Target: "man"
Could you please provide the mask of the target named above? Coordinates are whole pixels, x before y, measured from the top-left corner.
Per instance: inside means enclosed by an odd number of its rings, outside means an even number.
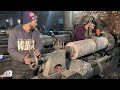
[[[94,33],[94,36],[99,36],[97,37],[101,36],[101,33],[99,28],[95,28],[92,33]]]
[[[89,37],[87,34],[89,34],[86,32],[90,32],[87,30],[91,30],[94,29],[96,23],[93,19],[92,21],[89,21],[83,25],[78,25],[75,29],[72,35],[72,41],[84,40],[85,39]]]
[[[92,31],[93,35],[98,37],[101,36],[101,32],[99,28],[98,27],[97,23],[96,22],[94,29]]]
[[[37,15],[34,13],[30,11],[25,11],[23,14],[23,25],[19,25],[14,28],[13,29],[9,34],[8,45],[8,50],[10,57],[11,55],[12,61],[13,77],[11,78],[16,79],[29,79],[33,77],[34,77],[34,71],[31,70],[29,66],[30,62],[30,58],[29,56],[30,52],[33,52],[36,56],[40,56],[41,55],[40,50],[41,52],[42,46],[41,39],[39,38],[40,34],[40,32],[36,30],[33,30],[36,28],[37,24]]]

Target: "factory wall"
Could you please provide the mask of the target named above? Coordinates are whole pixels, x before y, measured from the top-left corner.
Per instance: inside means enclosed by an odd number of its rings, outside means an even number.
[[[102,30],[106,31],[107,32],[111,32],[120,33],[120,15],[118,11],[73,11],[73,21],[72,19],[73,23],[73,27],[75,24],[81,23],[83,17],[87,15],[91,16],[89,15],[91,15],[96,19],[98,23],[98,27]]]

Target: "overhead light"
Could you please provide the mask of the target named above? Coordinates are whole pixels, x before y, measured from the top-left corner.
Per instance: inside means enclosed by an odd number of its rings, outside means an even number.
[[[19,25],[21,21],[20,20],[19,18],[17,21]]]
[[[7,20],[6,18],[6,22],[9,22],[8,18]]]

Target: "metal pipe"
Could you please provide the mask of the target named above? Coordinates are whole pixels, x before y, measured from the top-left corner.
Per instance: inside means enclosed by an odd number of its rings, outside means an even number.
[[[47,35],[44,35],[40,37],[42,40],[43,45],[45,46],[49,45],[53,45],[54,40],[53,39],[52,37]],[[55,35],[56,38],[61,41],[65,43],[69,42],[70,41],[70,37],[69,34],[64,34],[62,35]]]
[[[99,50],[101,50],[107,47],[108,43],[108,39],[105,37],[95,37],[97,38],[82,40],[80,41],[70,42],[66,44],[66,50],[69,51],[70,51],[70,55],[71,59],[75,59],[86,55],[89,54],[93,53]]]

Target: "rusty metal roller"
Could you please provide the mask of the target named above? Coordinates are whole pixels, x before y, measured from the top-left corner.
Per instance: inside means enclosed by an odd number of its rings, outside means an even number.
[[[70,53],[70,57],[71,59],[75,59],[83,56],[97,51],[100,50],[101,50],[107,47],[108,43],[108,39],[105,37],[95,37],[91,39],[79,40],[81,41],[70,42],[66,44],[66,51]]]

